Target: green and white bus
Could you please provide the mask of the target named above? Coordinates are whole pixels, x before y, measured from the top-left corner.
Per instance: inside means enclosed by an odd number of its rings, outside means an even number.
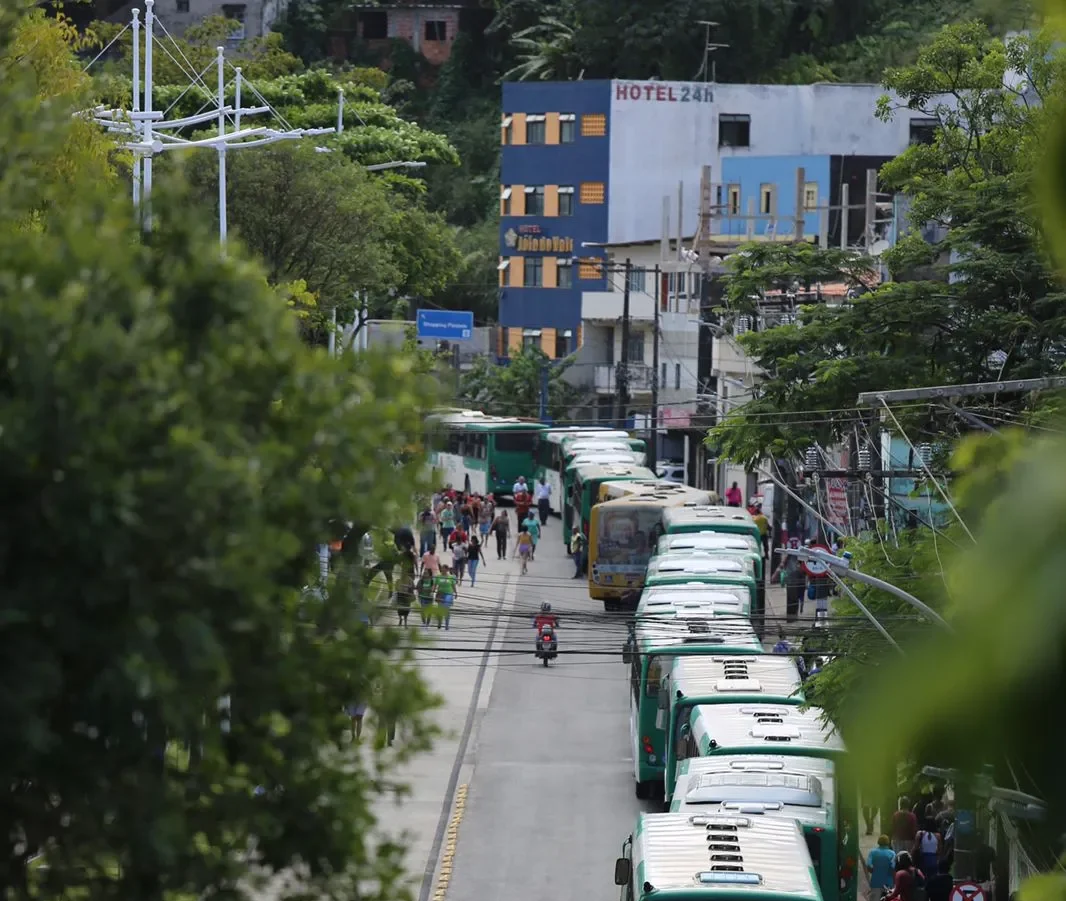
[[[847,852],[839,832],[840,813],[837,796],[837,764],[830,759],[761,755],[690,758],[683,762],[679,768],[671,811],[707,815],[752,815],[796,820],[803,831],[824,898],[834,901],[854,901],[855,882],[851,882],[851,895],[838,879]]]
[[[428,419],[431,436],[430,462],[440,472],[444,482],[457,490],[482,494],[511,495],[513,485],[520,475],[531,481],[535,470],[533,455],[537,437],[546,427],[534,421],[492,416],[473,410],[452,410],[433,414]]]
[[[671,554],[654,557],[648,564],[644,584],[650,587],[664,585],[702,583],[712,585],[745,586],[749,591],[751,609],[756,609],[757,599],[757,585],[753,566],[750,560],[740,557],[728,557],[724,555]]]
[[[749,622],[751,613],[750,594],[747,586],[712,585],[694,582],[667,585],[645,586],[637,605],[637,617],[665,612],[691,605],[714,608],[716,616],[733,618]]]
[[[715,533],[748,535],[761,544],[761,533],[753,518],[747,511],[740,508],[719,506],[693,506],[670,510],[665,513],[663,519],[664,530],[667,535],[710,532]]]
[[[673,801],[678,766],[682,761],[695,757],[744,754],[767,754],[841,759],[845,754],[844,744],[836,730],[823,722],[823,711],[816,708],[801,709],[802,696],[798,694],[785,700],[766,699],[757,702],[693,706],[685,699],[670,698],[670,721],[668,725],[664,792],[667,802]]]
[[[762,654],[763,647],[750,624],[742,618],[715,618],[712,611],[698,609],[644,617],[637,620],[623,653],[623,660],[630,668],[630,729],[636,796],[641,799],[650,798],[663,783],[664,762],[666,739],[665,724],[659,710],[659,693],[662,673],[669,670],[674,657],[690,655]]]
[[[625,451],[634,454],[633,463],[644,465],[646,458],[646,444],[643,440],[631,438],[626,431],[611,429],[577,428],[547,429],[539,436],[535,450],[536,478],[544,477],[550,487],[553,512],[561,515],[565,507],[564,475],[571,459],[578,454],[610,450]]]
[[[823,901],[807,845],[797,822],[785,819],[753,816],[692,815],[685,813],[640,814],[634,833],[624,843],[621,856],[615,863],[614,881],[621,889],[620,901]]]

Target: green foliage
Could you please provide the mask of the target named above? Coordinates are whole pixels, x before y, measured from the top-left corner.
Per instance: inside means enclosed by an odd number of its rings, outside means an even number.
[[[972,23],[947,28],[920,54],[914,67],[888,72],[885,84],[898,93],[902,104],[940,122],[935,145],[914,145],[883,169],[882,178],[913,199],[911,214],[914,224],[943,223],[944,237],[930,245],[913,233],[885,256],[895,274],[916,279],[891,282],[840,305],[817,304],[801,308],[800,323],[744,335],[738,340],[767,374],[755,401],[731,413],[711,434],[726,455],[749,462],[767,455],[797,453],[814,441],[829,445],[853,432],[855,395],[867,391],[1048,375],[1057,372],[1066,358],[1066,299],[1050,264],[1032,198],[1035,161],[1048,129],[1048,110],[1017,103],[1016,94],[998,89],[1006,72],[1026,75],[1039,95],[1050,99],[1062,94],[1062,57],[1045,35],[1002,42],[991,38],[982,26]],[[763,246],[736,257],[727,289],[728,310],[746,311],[768,290],[797,290],[821,282],[862,283],[862,265],[836,250]],[[905,422],[949,438],[959,431],[953,415],[923,409]],[[1000,414],[1018,412],[1028,403],[1024,395],[1001,400]],[[933,94],[947,90],[950,102]],[[881,114],[893,114],[886,101]]]
[[[393,466],[379,451],[418,443],[431,394],[404,354],[331,360],[300,342],[292,315],[258,269],[235,252],[220,256],[216,238],[187,213],[191,199],[161,187],[152,234],[142,240],[126,196],[102,182],[81,178],[68,186],[26,177],[57,164],[74,128],[70,103],[40,100],[34,71],[16,65],[0,83],[0,222],[18,222],[30,208],[41,210],[37,229],[6,229],[0,247],[0,451],[5,513],[0,535],[4,577],[0,645],[0,706],[6,723],[0,747],[4,897],[173,898],[231,894],[255,881],[249,847],[266,871],[301,870],[300,884],[280,896],[402,898],[401,848],[375,832],[371,801],[392,788],[393,751],[355,753],[338,741],[346,722],[340,706],[358,699],[403,723],[398,758],[424,747],[432,734],[421,714],[434,703],[407,654],[405,633],[363,623],[358,581],[336,583],[323,598],[309,599],[303,589],[316,570],[315,549],[338,514],[389,523],[409,510],[410,492],[423,487],[421,460]],[[16,20],[0,8],[0,41],[11,37]],[[217,700],[231,698],[227,732]],[[43,850],[47,867],[33,868],[29,858]]]
[[[494,415],[517,416],[536,418],[539,412],[543,373],[547,371],[548,391],[547,415],[554,420],[564,418],[576,398],[575,389],[562,377],[572,362],[568,360],[553,363],[541,349],[534,347],[523,347],[519,353],[511,355],[509,365],[501,366],[484,358],[476,358],[473,369],[461,377],[459,395],[462,402]]]

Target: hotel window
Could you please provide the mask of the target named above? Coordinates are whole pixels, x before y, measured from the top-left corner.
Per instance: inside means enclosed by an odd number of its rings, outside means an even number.
[[[558,189],[558,216],[572,216],[574,213],[574,186],[560,186]]]
[[[727,211],[729,216],[740,216],[741,192],[739,184],[730,184],[727,188]]]
[[[573,288],[573,270],[572,261],[568,259],[557,259],[557,287],[562,288]]]
[[[526,118],[526,144],[544,144],[546,139],[546,127],[544,115],[528,115]]]
[[[537,329],[523,329],[522,338],[522,344],[523,348],[528,348],[533,347],[540,348],[541,344],[541,330]]]
[[[646,289],[646,270],[642,268],[631,268],[629,276],[629,287],[631,293],[643,293]]]
[[[804,209],[807,211],[815,211],[818,207],[818,184],[815,182],[806,182],[804,188]]]
[[[525,287],[541,287],[543,284],[543,259],[538,257],[526,257],[524,267],[524,276],[523,283]]]
[[[605,185],[601,182],[583,182],[580,187],[580,200],[582,204],[602,204],[605,200]]]
[[[562,114],[559,116],[560,130],[559,142],[563,144],[574,142],[576,134],[576,118],[575,114]]]
[[[573,332],[569,330],[556,330],[554,354],[555,359],[560,359],[566,357],[571,353]]]
[[[512,190],[510,187],[502,188],[501,195],[501,215],[506,216],[511,215],[511,202]]]
[[[773,205],[774,187],[772,184],[764,183],[760,185],[759,213],[767,216],[773,212]]]
[[[719,147],[750,147],[750,115],[720,114],[719,119]]]
[[[581,136],[586,137],[601,137],[606,135],[606,114],[587,114],[582,116],[581,123]]]
[[[525,214],[535,216],[544,216],[544,186],[526,186],[524,190],[526,195],[525,200]]]
[[[599,280],[603,278],[602,264],[600,261],[590,260],[588,261],[580,261],[578,269],[578,277],[582,280]]]
[[[510,114],[503,117],[501,124],[501,143],[504,145],[510,145],[513,141],[513,127],[512,129],[513,118]]]

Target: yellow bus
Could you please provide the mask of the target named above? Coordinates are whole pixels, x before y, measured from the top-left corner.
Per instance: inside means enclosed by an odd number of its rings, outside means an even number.
[[[674,495],[683,493],[692,498],[689,503],[704,505],[709,493],[678,484],[657,479],[650,480],[640,480],[605,482],[600,485],[598,500],[601,503],[625,497],[647,494],[669,494]]]
[[[631,592],[638,596],[644,584],[646,566],[663,532],[662,519],[664,509],[706,503],[707,492],[670,484],[662,489],[618,497],[595,505],[591,511],[588,534],[589,592],[592,599],[603,600],[606,611],[618,610],[624,596]]]

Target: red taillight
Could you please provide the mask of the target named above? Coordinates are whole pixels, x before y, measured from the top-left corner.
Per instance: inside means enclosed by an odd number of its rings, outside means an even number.
[[[646,736],[642,736],[642,742],[646,745],[650,744],[650,737]]]
[[[823,827],[814,827],[813,826],[812,831],[816,833],[820,833],[824,831]]]

